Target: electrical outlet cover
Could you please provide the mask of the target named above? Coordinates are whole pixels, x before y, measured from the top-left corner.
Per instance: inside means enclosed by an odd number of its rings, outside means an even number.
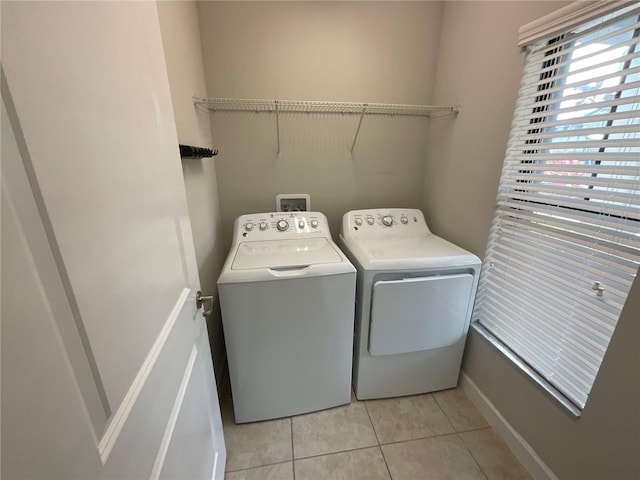
[[[276,207],[277,211],[282,212],[307,211],[310,211],[310,196],[307,194],[278,194],[276,197]]]

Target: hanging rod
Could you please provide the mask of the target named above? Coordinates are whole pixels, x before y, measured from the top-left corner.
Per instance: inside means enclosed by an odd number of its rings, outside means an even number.
[[[360,118],[349,155],[350,159],[353,154],[364,116],[369,115],[412,116],[431,117],[432,113],[437,112],[457,114],[460,110],[461,105],[449,106],[417,105],[403,104],[367,103],[315,101],[281,100],[255,99],[216,98],[208,98],[193,96],[194,105],[201,105],[212,111],[237,111],[272,112],[276,113],[277,155],[280,156],[280,139],[279,114],[285,112],[327,113],[358,114]]]

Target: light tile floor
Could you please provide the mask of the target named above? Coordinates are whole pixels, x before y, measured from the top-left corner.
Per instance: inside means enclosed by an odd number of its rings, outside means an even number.
[[[353,394],[351,404],[322,411],[275,420],[238,425],[234,422],[232,401],[227,377],[221,382],[220,397],[227,456],[225,480],[341,480],[494,479],[514,480],[531,478],[525,470],[460,388],[435,393],[390,399],[358,401]]]

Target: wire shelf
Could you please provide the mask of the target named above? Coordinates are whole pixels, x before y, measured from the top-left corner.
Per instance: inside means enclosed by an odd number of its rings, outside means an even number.
[[[193,104],[203,106],[212,111],[241,112],[245,111],[276,113],[277,152],[280,156],[280,137],[279,114],[291,112],[341,114],[358,114],[360,117],[349,155],[351,159],[356,144],[364,116],[371,115],[408,116],[431,117],[434,112],[456,114],[460,111],[461,105],[449,106],[417,105],[403,104],[367,103],[315,101],[281,100],[253,99],[217,98],[206,98],[193,96]]]
[[[291,112],[361,114],[369,114],[392,115],[424,116],[429,117],[434,112],[441,112],[458,113],[461,105],[449,106],[417,105],[403,104],[368,103],[342,102],[314,101],[282,100],[252,99],[218,98],[206,98],[194,96],[193,100],[196,105],[202,105],[213,111]]]

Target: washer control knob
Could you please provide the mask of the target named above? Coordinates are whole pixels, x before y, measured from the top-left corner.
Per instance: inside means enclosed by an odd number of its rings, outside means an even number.
[[[289,223],[285,220],[279,220],[276,225],[278,231],[285,231],[288,229],[289,225]]]
[[[265,222],[261,222],[259,225],[260,230],[263,231],[267,229],[268,228],[268,224]]]
[[[369,225],[373,225],[375,220],[374,219],[374,218],[369,216],[368,218],[367,216],[367,222]]]
[[[319,223],[318,222],[316,219],[312,219],[310,223],[312,227],[313,228],[317,228]]]
[[[385,215],[387,216],[383,216],[381,220],[383,225],[388,227],[392,226],[393,222],[393,220],[391,216]]]
[[[403,215],[401,218],[401,222],[402,224],[406,224],[408,223],[408,219],[407,217]]]
[[[362,219],[360,218],[355,218],[355,224],[358,226],[362,225]]]
[[[303,229],[305,226],[305,222],[304,220],[300,220],[298,223],[298,227],[301,229]]]
[[[247,222],[245,225],[245,227],[246,231],[250,231],[252,230],[254,226],[252,222]]]

